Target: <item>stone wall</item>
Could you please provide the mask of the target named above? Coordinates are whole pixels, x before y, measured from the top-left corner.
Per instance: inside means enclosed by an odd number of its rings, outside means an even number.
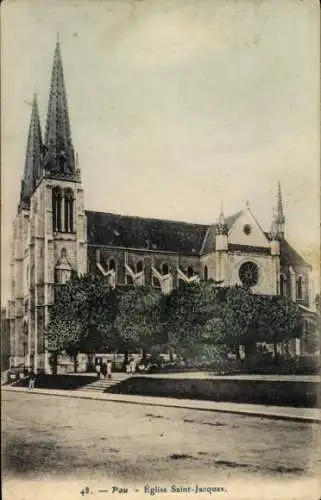
[[[136,394],[163,397],[172,397],[186,399],[194,399],[207,400],[221,402],[230,402],[301,407],[321,407],[321,391],[319,382],[287,381],[221,378],[211,379],[196,379],[188,378],[184,379],[156,378],[145,376],[138,376],[129,379],[118,385],[115,389],[118,393],[129,394]]]

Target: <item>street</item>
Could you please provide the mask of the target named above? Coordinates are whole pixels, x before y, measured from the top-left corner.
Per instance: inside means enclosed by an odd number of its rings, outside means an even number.
[[[3,392],[3,409],[2,422],[4,449],[3,472],[6,479],[35,480],[49,480],[87,478],[98,480],[103,477],[118,484],[139,480],[143,484],[209,484],[209,478],[215,478],[215,486],[225,487],[233,480],[298,480],[316,477],[321,461],[317,456],[316,442],[321,427],[317,424],[302,423],[212,412],[173,408],[163,408],[43,395],[32,393]]]

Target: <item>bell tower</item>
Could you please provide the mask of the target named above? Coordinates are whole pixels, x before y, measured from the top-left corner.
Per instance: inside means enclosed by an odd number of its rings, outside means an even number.
[[[31,247],[30,236],[30,211],[31,201],[35,188],[36,179],[42,167],[42,139],[36,94],[34,96],[32,106],[31,116],[27,140],[24,169],[17,212],[13,225],[11,252],[11,296],[8,304],[10,332],[10,366],[14,366],[30,364],[30,354],[31,350],[30,337],[30,306],[31,308],[30,295],[30,251]]]
[[[29,356],[33,362],[35,371],[49,370],[46,341],[44,333],[49,319],[50,306],[54,303],[55,290],[69,279],[73,273],[85,274],[87,270],[86,218],[84,207],[84,196],[77,156],[74,151],[72,140],[60,44],[58,38],[55,49],[52,70],[44,142],[38,155],[39,160],[34,170],[34,180],[29,205],[30,222],[29,237],[30,272],[30,324],[28,344],[30,348]]]

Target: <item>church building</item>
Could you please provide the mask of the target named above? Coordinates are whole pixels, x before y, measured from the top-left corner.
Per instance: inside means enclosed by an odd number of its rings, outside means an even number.
[[[280,183],[277,187],[277,200],[270,231],[264,231],[249,206],[232,215],[225,216],[222,210],[217,220],[210,224],[198,224],[89,211],[84,208],[84,193],[77,155],[73,147],[60,45],[58,41],[55,49],[46,122],[43,137],[35,95],[33,102],[19,204],[13,226],[11,273],[11,295],[8,311],[10,330],[10,363],[12,368],[22,364],[34,367],[35,371],[48,370],[48,357],[44,332],[49,320],[50,307],[53,303],[55,286],[66,282],[74,274],[97,273],[103,275],[112,287],[137,286],[143,285],[152,287],[166,294],[183,282],[214,280],[218,286],[244,284],[251,287],[254,293],[287,296],[299,303],[304,318],[306,331],[313,327],[314,314],[310,307],[312,303],[310,276],[311,267],[297,252],[284,237],[285,218],[283,208]],[[297,354],[301,351],[298,344]]]

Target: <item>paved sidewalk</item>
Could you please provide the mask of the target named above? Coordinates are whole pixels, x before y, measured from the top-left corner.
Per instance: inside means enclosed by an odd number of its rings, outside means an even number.
[[[39,394],[73,398],[87,399],[101,401],[164,407],[171,407],[204,411],[210,411],[241,414],[247,416],[256,416],[273,419],[281,419],[302,422],[316,422],[321,423],[321,410],[312,408],[301,408],[263,405],[247,404],[224,402],[216,402],[200,400],[180,399],[160,397],[132,395],[118,394],[98,393],[93,391],[93,393],[73,390],[62,390],[40,389],[30,390],[26,388],[9,386],[5,386],[1,389],[5,391],[22,392],[28,392],[36,395]]]

